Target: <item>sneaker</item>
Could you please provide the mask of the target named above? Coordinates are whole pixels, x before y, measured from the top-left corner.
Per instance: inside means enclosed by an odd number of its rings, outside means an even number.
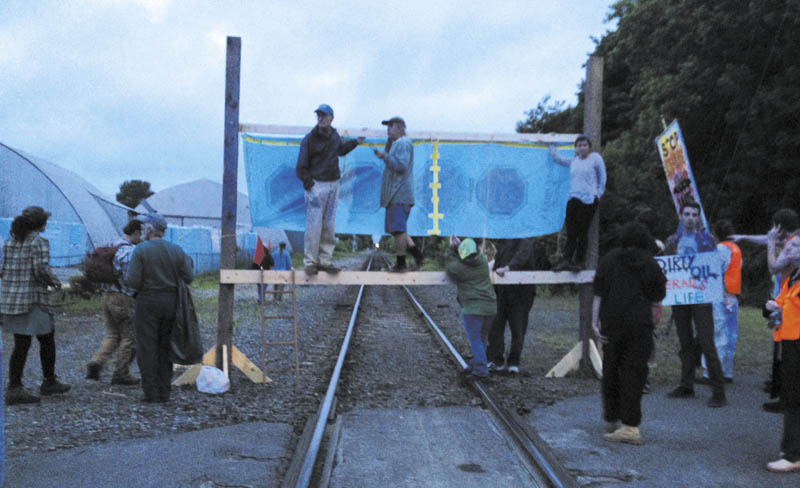
[[[502,372],[506,369],[504,364],[499,364],[492,362],[490,362],[486,365],[491,374],[491,372]]]
[[[707,403],[707,406],[711,408],[719,408],[727,405],[727,401],[724,394],[711,395],[712,396]]]
[[[50,395],[57,394],[61,394],[65,393],[71,389],[71,386],[63,383],[59,382],[56,377],[44,380],[40,387],[40,394],[45,396]]]
[[[40,397],[34,394],[22,386],[17,386],[8,388],[5,394],[5,404],[9,406],[13,405],[38,403],[41,401]]]
[[[304,267],[304,272],[305,270],[306,275],[313,276],[317,274],[318,272],[318,266],[313,264],[311,264]]]
[[[508,372],[511,374],[518,374],[519,372],[519,367],[515,365],[512,365],[508,367]]]
[[[614,432],[618,429],[619,429],[621,425],[620,421],[615,421],[613,422],[605,422],[605,433],[609,434]]]
[[[794,462],[794,463],[789,461],[784,458],[779,459],[779,460],[771,462],[767,464],[767,469],[772,472],[779,473],[783,473],[796,471],[800,471],[800,461]]]
[[[611,442],[619,442],[637,445],[641,444],[641,435],[638,427],[629,426],[622,424],[618,429],[611,433],[607,433],[603,435],[604,439]]]
[[[669,393],[668,392],[668,397],[673,398],[690,398],[694,397],[694,391],[691,389],[682,386],[678,386]]]
[[[339,273],[341,269],[331,264],[326,264],[328,265],[320,265],[319,264],[318,269],[327,273],[334,274]]]
[[[98,381],[100,378],[100,373],[102,366],[98,363],[94,362],[90,362],[87,366],[87,374],[86,379]]]
[[[122,377],[118,377],[112,378],[111,383],[113,385],[119,385],[130,386],[138,384],[140,380],[137,378],[129,375]]]

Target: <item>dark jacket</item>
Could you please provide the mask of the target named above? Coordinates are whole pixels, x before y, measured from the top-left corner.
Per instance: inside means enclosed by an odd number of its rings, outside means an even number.
[[[507,266],[512,271],[529,271],[535,269],[535,255],[532,239],[500,239],[495,242],[497,249],[493,270]],[[525,284],[521,285],[497,285],[495,286],[498,297],[507,295],[511,296],[524,295],[536,295],[536,286],[533,284]]]
[[[324,134],[316,125],[302,140],[296,168],[297,177],[303,182],[305,188],[309,189],[313,184],[313,180],[322,181],[334,181],[339,180],[341,176],[339,168],[338,157],[346,155],[358,145],[358,140],[349,140],[343,141],[336,130],[332,128],[329,134]]]
[[[638,248],[616,248],[601,259],[595,275],[594,284],[594,295],[602,297],[600,309],[601,330],[606,334],[612,335],[625,327],[636,326],[652,329],[653,323],[651,309],[653,302],[660,302],[666,296],[666,278],[657,262],[653,258],[649,252]]]
[[[496,312],[496,298],[486,257],[478,253],[471,255],[464,260],[460,259],[456,249],[450,248],[446,255],[446,271],[448,275],[457,285],[457,301],[461,307],[461,314],[494,316]]]

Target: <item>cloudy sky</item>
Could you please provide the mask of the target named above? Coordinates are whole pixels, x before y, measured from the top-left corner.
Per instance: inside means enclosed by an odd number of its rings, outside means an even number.
[[[0,142],[75,171],[112,198],[125,179],[145,179],[155,191],[200,178],[222,181],[226,36],[242,37],[242,57],[240,122],[285,125],[314,125],[313,109],[321,102],[334,106],[336,127],[380,129],[380,119],[397,114],[404,116],[411,130],[510,133],[545,94],[574,106],[578,85],[585,75],[584,64],[597,39],[616,26],[604,22],[611,0],[423,1],[390,2],[360,1],[85,0],[58,1],[1,0],[0,5]],[[244,192],[244,168],[240,166],[240,189]]]

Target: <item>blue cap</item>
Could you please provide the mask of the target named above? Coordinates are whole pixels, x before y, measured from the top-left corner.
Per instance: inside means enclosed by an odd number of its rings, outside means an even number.
[[[162,216],[158,214],[151,213],[147,214],[138,215],[135,219],[143,224],[147,224],[160,231],[165,231],[167,227],[167,224],[165,220]]]
[[[314,111],[315,113],[320,112],[333,116],[334,114],[333,110],[329,105],[325,104],[320,104],[316,110]]]

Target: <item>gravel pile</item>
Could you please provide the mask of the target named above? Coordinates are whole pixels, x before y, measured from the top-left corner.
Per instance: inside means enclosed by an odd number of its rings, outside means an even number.
[[[166,404],[141,404],[141,387],[110,386],[110,369],[107,364],[100,382],[85,380],[86,364],[102,340],[104,329],[101,314],[61,314],[56,318],[57,372],[61,381],[72,384],[72,390],[64,395],[43,398],[41,404],[5,407],[7,457],[84,446],[114,440],[147,437],[255,421],[290,423],[299,435],[307,418],[315,413],[327,387],[359,287],[298,287],[298,325],[300,341],[300,379],[296,384],[294,372],[294,349],[290,346],[271,346],[266,349],[269,384],[253,384],[238,370],[231,371],[232,390],[222,396],[200,394],[193,385],[173,389],[172,400]],[[457,367],[439,349],[438,343],[411,310],[400,290],[387,287],[368,287],[353,347],[343,375],[341,407],[403,407],[478,404],[468,389],[459,385]],[[506,407],[525,413],[538,404],[549,404],[565,396],[597,391],[597,381],[576,379],[549,380],[542,377],[564,352],[562,345],[552,352],[547,344],[536,344],[537,326],[532,326],[523,355],[522,373],[514,377],[496,377],[489,386],[503,396]],[[236,286],[234,345],[261,368],[261,331],[255,286]],[[414,287],[414,292],[464,356],[470,352],[459,319],[454,286]],[[215,344],[216,332],[215,296],[217,290],[194,290],[206,348]],[[534,304],[534,320],[542,327],[562,328],[564,319],[574,322],[577,312],[538,312]],[[33,341],[23,381],[31,389],[41,382],[37,341]],[[291,321],[269,321],[267,340],[285,340],[293,335]],[[271,315],[291,314],[291,300],[287,294],[282,302],[268,301],[264,312]],[[6,376],[13,337],[4,333],[3,365]],[[341,263],[351,269],[360,267],[359,259]],[[139,375],[134,361],[132,374]]]

